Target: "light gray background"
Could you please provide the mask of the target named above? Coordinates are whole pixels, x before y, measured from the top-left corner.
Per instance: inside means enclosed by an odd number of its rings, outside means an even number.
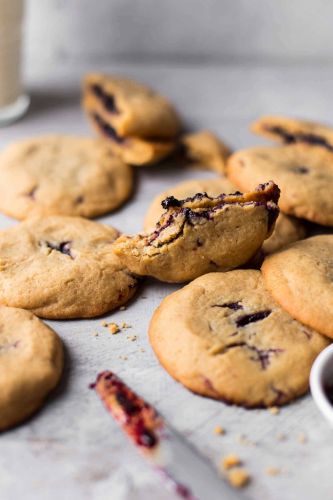
[[[0,131],[0,147],[29,135],[58,132],[77,134],[92,134],[79,107],[79,78],[88,69],[124,74],[148,82],[173,100],[187,123],[194,128],[207,127],[214,130],[235,148],[244,147],[263,142],[248,132],[249,122],[262,113],[283,113],[330,121],[332,109],[333,68],[330,63],[333,49],[332,32],[333,3],[329,1],[287,0],[278,1],[256,0],[231,1],[205,0],[29,0],[27,15],[26,74],[32,103],[29,113],[23,120]],[[254,500],[333,500],[333,432],[321,416],[309,395],[282,409],[279,415],[273,416],[265,410],[251,411],[195,396],[171,379],[159,365],[148,343],[147,332],[150,317],[162,298],[176,288],[149,280],[126,311],[112,313],[106,320],[132,324],[129,334],[139,335],[137,342],[128,341],[126,332],[112,337],[101,325],[101,320],[49,322],[61,336],[66,348],[66,369],[62,384],[43,409],[28,422],[14,430],[2,434],[0,440],[0,500],[171,500],[176,497],[163,489],[159,480],[136,454],[88,386],[100,370],[111,368],[160,411],[199,451],[217,465],[223,455],[233,452],[242,457],[254,480],[244,493]],[[150,201],[155,194],[181,180],[209,174],[174,168],[142,168],[137,174],[137,189],[134,198],[120,210],[100,219],[129,233],[140,230],[144,214]],[[265,467],[281,467],[280,476],[270,477],[265,474]],[[215,425],[223,425],[227,431],[224,437],[213,435]],[[0,229],[17,223],[4,216],[0,216]],[[306,436],[306,443],[298,442],[301,432]],[[246,435],[247,440],[239,441],[239,433]]]
[[[28,0],[28,27],[27,50],[30,64],[68,62],[124,61],[169,62],[182,64],[257,61],[264,63],[281,62],[324,61],[333,59],[333,37],[332,33],[333,5],[332,0]]]

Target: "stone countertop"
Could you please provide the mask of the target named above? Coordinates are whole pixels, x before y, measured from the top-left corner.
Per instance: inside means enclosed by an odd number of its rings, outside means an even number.
[[[317,498],[328,500],[333,498],[333,432],[321,416],[309,395],[283,408],[277,416],[266,410],[246,410],[194,395],[175,382],[159,365],[148,343],[147,330],[151,315],[162,299],[178,287],[148,280],[125,311],[117,311],[102,319],[128,323],[132,328],[112,337],[101,324],[101,318],[90,320],[48,322],[62,337],[66,351],[66,367],[62,383],[40,412],[24,424],[0,436],[0,496],[2,500],[22,498],[26,500],[166,500],[176,497],[164,489],[159,479],[143,461],[105,410],[95,393],[87,388],[99,372],[108,368],[113,370],[141,395],[154,405],[171,424],[216,465],[225,454],[235,453],[241,457],[253,480],[243,493],[253,500],[310,500]],[[302,66],[165,66],[140,65],[108,65],[101,70],[134,76],[149,83],[169,96],[176,104],[192,128],[212,128],[235,149],[264,142],[248,133],[249,122],[260,114],[279,113],[329,121],[331,117],[331,103],[333,68]],[[23,137],[55,132],[90,135],[90,131],[79,107],[79,76],[86,68],[67,68],[63,66],[53,69],[52,79],[47,68],[39,68],[38,74],[28,76],[32,99],[31,111],[22,121],[0,130],[0,147]],[[99,219],[129,233],[140,230],[146,209],[155,194],[186,178],[210,176],[208,172],[176,169],[170,165],[163,167],[143,168],[136,171],[137,186],[132,200],[115,213]],[[16,224],[13,220],[0,215],[0,229]],[[269,467],[281,468],[281,473],[273,478],[264,472]],[[216,436],[213,431],[218,424],[226,429],[225,436]],[[137,342],[126,337],[136,334]],[[209,487],[207,483],[207,496],[205,500],[209,500]]]

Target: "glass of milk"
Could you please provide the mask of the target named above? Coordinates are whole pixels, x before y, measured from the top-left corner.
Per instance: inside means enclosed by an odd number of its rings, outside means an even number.
[[[0,0],[0,126],[5,125],[15,120],[24,114],[29,105],[29,97],[25,95],[22,88],[21,63],[22,31],[24,0]]]

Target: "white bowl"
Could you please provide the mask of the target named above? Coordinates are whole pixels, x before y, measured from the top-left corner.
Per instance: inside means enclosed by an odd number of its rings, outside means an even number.
[[[320,354],[316,359],[312,367],[310,375],[310,385],[311,393],[316,404],[319,409],[329,422],[333,425],[333,404],[329,399],[327,393],[327,387],[333,388],[333,344],[331,344],[320,353]]]

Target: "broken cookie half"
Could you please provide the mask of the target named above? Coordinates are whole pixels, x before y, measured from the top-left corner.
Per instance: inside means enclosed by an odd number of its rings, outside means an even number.
[[[243,194],[239,192],[211,197],[204,193],[199,193],[192,197],[180,200],[170,196],[161,203],[165,211],[160,218],[154,231],[133,236],[120,236],[113,245],[113,250],[128,268],[137,275],[152,276],[162,281],[171,282],[182,282],[191,280],[203,274],[213,271],[226,271],[243,265],[253,257],[273,231],[275,222],[279,212],[277,204],[280,192],[278,186],[271,181],[257,187],[254,191]]]

